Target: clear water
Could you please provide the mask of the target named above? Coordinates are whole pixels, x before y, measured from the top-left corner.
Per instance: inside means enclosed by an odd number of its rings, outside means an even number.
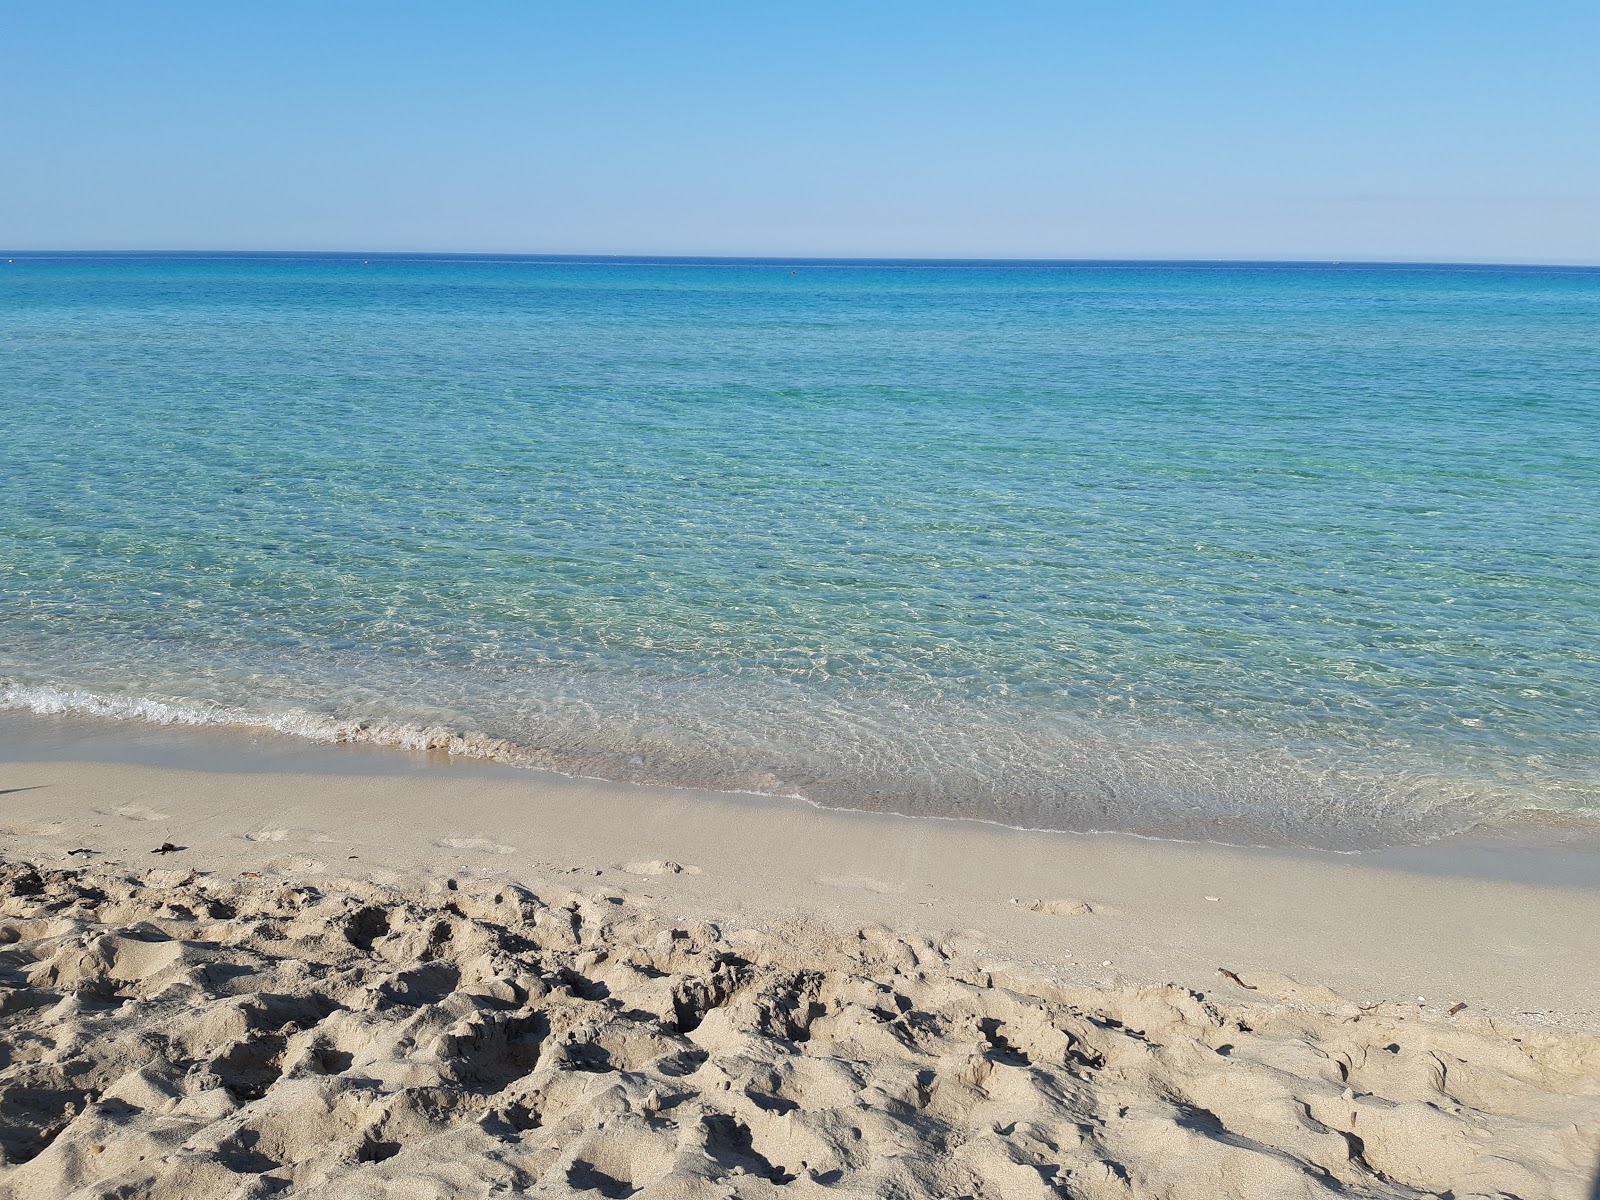
[[[799,794],[821,803],[1046,826],[1347,848],[1425,840],[1516,809],[1600,810],[1600,270],[1425,267],[716,262],[710,261],[15,255],[0,267],[0,707],[277,727],[317,737],[428,745],[603,777]]]

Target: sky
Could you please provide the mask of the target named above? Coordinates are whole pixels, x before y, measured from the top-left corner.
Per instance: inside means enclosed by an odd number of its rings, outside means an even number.
[[[0,0],[0,247],[14,249],[244,249],[899,257],[1362,259],[1600,263],[1600,3],[1385,0],[1381,3],[992,2],[622,3],[222,3]]]

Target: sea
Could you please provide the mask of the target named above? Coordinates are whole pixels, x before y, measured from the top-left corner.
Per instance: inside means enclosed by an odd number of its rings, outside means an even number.
[[[48,254],[0,253],[0,709],[78,719],[224,727],[644,783],[803,797],[818,805],[1046,828],[1342,850],[1418,844],[1517,816],[1600,819],[1600,269],[1347,263],[841,261],[319,254]]]

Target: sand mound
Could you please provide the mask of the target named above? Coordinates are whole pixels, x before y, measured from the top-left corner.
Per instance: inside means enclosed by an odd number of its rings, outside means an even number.
[[[842,938],[807,927],[741,933],[660,923],[618,895],[533,892],[515,885],[419,884],[406,890],[354,882],[307,885],[93,869],[59,871],[0,865],[0,1018],[8,1051],[0,1076],[0,1197],[15,1198],[447,1197],[517,1192],[608,1197],[847,1196],[1100,1197],[1586,1197],[1600,1133],[1600,1040],[1394,1008],[1360,1012],[1321,992],[1261,977],[1261,999],[1230,983],[1227,1002],[1170,986],[1118,991],[1048,988],[971,961],[952,945],[878,930]]]

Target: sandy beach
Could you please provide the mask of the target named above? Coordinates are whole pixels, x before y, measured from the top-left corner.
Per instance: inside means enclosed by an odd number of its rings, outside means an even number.
[[[0,245],[0,1200],[1600,1200],[1600,182],[1594,6],[1109,5],[349,5],[12,5],[3,12]]]
[[[237,770],[59,758],[3,763],[5,1028],[3,1196],[72,1196],[859,1195],[1032,1197],[1589,1196],[1600,1142],[1600,888],[1537,879],[1537,855],[1493,878],[1482,853],[1299,854],[821,810],[790,800],[642,788],[483,768],[335,770],[336,752],[306,747],[295,771],[278,756]]]

